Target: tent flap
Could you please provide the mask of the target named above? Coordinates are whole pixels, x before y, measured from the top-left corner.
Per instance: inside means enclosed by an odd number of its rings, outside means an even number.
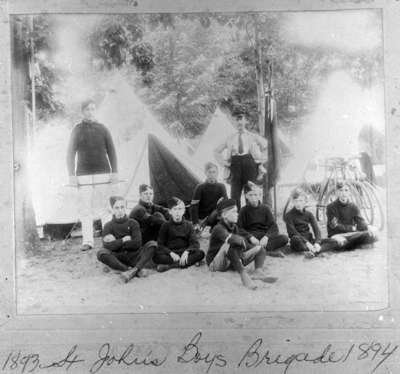
[[[178,159],[155,135],[148,134],[148,157],[150,177],[150,182],[154,190],[155,202],[159,204],[165,204],[170,197],[175,196],[181,199],[187,203],[192,199],[192,195],[195,188],[200,181],[192,172],[181,163]]]

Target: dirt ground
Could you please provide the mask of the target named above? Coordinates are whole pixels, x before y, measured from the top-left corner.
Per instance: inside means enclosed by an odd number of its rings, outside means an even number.
[[[34,255],[18,254],[17,259],[17,314],[128,313],[199,311],[332,311],[374,310],[386,307],[388,299],[387,255],[386,234],[382,232],[380,241],[372,248],[340,253],[329,253],[320,258],[306,259],[301,255],[290,254],[283,258],[266,257],[265,269],[268,274],[279,278],[276,283],[270,285],[257,280],[258,290],[251,291],[242,286],[238,275],[232,272],[218,273],[211,273],[205,265],[182,270],[176,269],[161,273],[151,270],[148,278],[136,278],[126,285],[121,282],[118,274],[104,271],[104,266],[96,260],[96,252],[100,245],[100,239],[96,240],[96,248],[88,252],[79,251],[80,239],[75,238],[64,241],[44,242],[40,250]],[[208,241],[205,236],[201,240],[201,247],[206,250]]]

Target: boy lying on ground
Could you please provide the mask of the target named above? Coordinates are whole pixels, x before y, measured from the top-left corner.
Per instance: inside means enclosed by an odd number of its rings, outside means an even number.
[[[345,182],[339,182],[337,185],[337,190],[338,198],[327,206],[327,225],[328,237],[336,241],[337,247],[334,249],[341,250],[350,250],[365,244],[371,244],[378,240],[376,233],[377,229],[372,226],[369,226],[361,215],[359,207],[350,201],[350,186]]]
[[[145,272],[141,270],[150,262],[157,244],[155,241],[149,241],[142,247],[142,242],[140,228],[138,222],[133,219],[128,218],[126,214],[126,200],[123,197],[115,196],[109,198],[113,213],[113,219],[105,224],[102,232],[104,248],[98,251],[97,256],[98,260],[113,269],[118,271],[122,271],[121,277],[124,282],[127,282],[136,276],[144,276]]]
[[[158,247],[153,258],[154,263],[158,264],[157,271],[162,272],[174,268],[184,268],[189,267],[200,261],[204,258],[204,252],[200,249],[200,245],[194,229],[192,223],[184,219],[185,205],[183,201],[175,197],[169,200],[168,205],[169,209],[170,219],[161,226],[158,237]]]
[[[209,247],[206,258],[206,261],[211,271],[225,271],[232,269],[239,273],[242,282],[244,286],[250,289],[256,289],[257,287],[253,280],[261,280],[270,283],[276,282],[277,278],[266,276],[262,269],[265,259],[265,249],[260,245],[252,245],[249,241],[251,235],[237,226],[238,214],[236,200],[232,199],[224,199],[217,204],[217,209],[220,216],[219,223],[213,228],[210,239]],[[254,261],[255,270],[250,277],[245,268],[248,265]]]
[[[288,242],[288,236],[279,233],[279,230],[272,213],[268,206],[260,202],[261,196],[261,190],[258,186],[251,182],[249,182],[244,186],[244,190],[246,199],[246,205],[240,209],[238,222],[238,226],[250,234],[250,243],[254,245],[261,245],[265,250],[267,255],[275,257],[284,257],[284,255],[280,249],[286,246]]]

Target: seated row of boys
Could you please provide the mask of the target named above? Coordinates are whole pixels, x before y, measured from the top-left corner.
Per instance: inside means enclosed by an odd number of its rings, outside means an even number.
[[[199,263],[206,257],[206,263],[211,271],[226,271],[231,269],[239,273],[243,285],[250,289],[256,289],[255,279],[273,284],[278,278],[265,276],[263,269],[266,255],[288,245],[288,237],[279,233],[278,227],[268,206],[260,203],[261,189],[250,181],[245,188],[246,205],[238,211],[236,201],[227,198],[225,186],[217,181],[218,168],[209,162],[206,166],[207,180],[196,188],[192,203],[195,209],[192,213],[194,224],[184,218],[185,206],[183,201],[175,197],[171,198],[168,203],[168,209],[153,203],[153,188],[147,184],[139,186],[140,200],[127,217],[126,210],[126,201],[121,197],[111,197],[110,202],[113,212],[113,219],[103,226],[103,248],[97,254],[98,260],[113,269],[121,271],[121,277],[126,283],[136,276],[140,277],[147,275],[144,269],[152,260],[157,266],[157,270],[162,272],[172,268],[184,268]],[[312,257],[326,251],[352,249],[360,245],[374,242],[377,238],[374,229],[368,226],[360,214],[359,208],[350,201],[349,187],[346,183],[338,185],[338,199],[327,206],[328,238],[322,240],[320,230],[313,214],[305,209],[307,197],[303,191],[297,190],[293,195],[294,207],[284,216],[290,241],[290,249],[295,252],[304,252],[307,258]],[[196,228],[206,225],[212,227],[207,254],[201,251]],[[254,270],[250,275],[244,267],[254,262]]]

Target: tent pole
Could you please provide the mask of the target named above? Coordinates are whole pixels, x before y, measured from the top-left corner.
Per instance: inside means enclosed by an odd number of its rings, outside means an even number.
[[[147,133],[145,143],[142,149],[139,159],[132,176],[129,182],[126,190],[124,194],[123,195],[124,198],[126,198],[136,176],[140,166],[140,164],[142,161],[145,154],[145,152],[148,147],[148,135]]]

